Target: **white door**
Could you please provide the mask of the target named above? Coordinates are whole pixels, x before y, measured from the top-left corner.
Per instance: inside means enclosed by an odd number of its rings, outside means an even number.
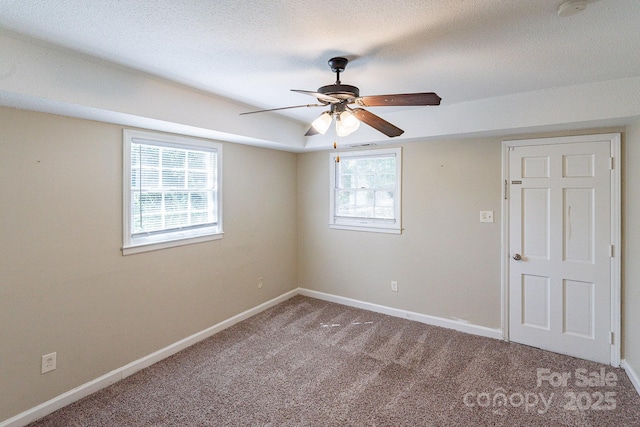
[[[612,170],[613,166],[611,140],[568,143],[564,137],[562,143],[543,145],[521,145],[509,147],[508,207],[509,211],[509,338],[513,341],[564,354],[608,364],[612,361],[612,280]]]

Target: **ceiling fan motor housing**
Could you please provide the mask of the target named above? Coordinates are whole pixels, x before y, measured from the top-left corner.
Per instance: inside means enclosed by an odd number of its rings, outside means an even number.
[[[316,92],[326,95],[332,96],[340,99],[344,99],[355,98],[359,97],[359,88],[350,85],[336,84],[328,85],[319,88]]]

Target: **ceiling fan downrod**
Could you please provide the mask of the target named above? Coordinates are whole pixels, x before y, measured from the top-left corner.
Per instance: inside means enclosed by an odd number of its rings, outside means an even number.
[[[340,78],[340,73],[345,70],[348,63],[348,59],[343,57],[334,57],[329,60],[328,63],[332,71],[336,73],[336,85],[341,85]]]

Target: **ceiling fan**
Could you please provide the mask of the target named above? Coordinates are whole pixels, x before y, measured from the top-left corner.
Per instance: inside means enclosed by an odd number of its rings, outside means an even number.
[[[329,110],[322,113],[312,124],[304,136],[309,136],[326,133],[333,119],[336,119],[336,131],[338,136],[345,136],[355,131],[359,126],[361,121],[389,137],[400,136],[404,131],[374,114],[360,107],[393,106],[417,106],[440,105],[441,98],[435,93],[431,92],[383,95],[360,96],[359,89],[354,86],[342,84],[340,80],[340,73],[344,71],[348,63],[348,59],[341,57],[333,57],[328,62],[330,68],[336,75],[336,83],[329,85],[323,86],[314,91],[291,89],[295,92],[313,96],[317,99],[318,103],[293,106],[246,112],[241,115],[306,107],[320,107],[329,106]],[[357,107],[353,108],[354,103]]]

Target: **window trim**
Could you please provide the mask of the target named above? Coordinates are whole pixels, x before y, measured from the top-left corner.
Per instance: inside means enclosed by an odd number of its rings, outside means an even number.
[[[222,144],[214,141],[197,139],[182,136],[135,130],[123,129],[123,239],[122,254],[126,255],[197,243],[219,239],[223,238],[223,220],[222,199],[223,195],[222,168],[223,164],[222,160],[223,150]],[[218,218],[217,226],[199,228],[197,231],[191,230],[182,230],[166,233],[155,233],[142,237],[133,237],[131,231],[131,146],[134,141],[146,141],[153,145],[196,149],[200,148],[217,152],[217,189],[216,193]]]
[[[398,234],[402,233],[402,164],[402,147],[394,147],[392,148],[386,148],[366,150],[356,150],[330,153],[330,158],[329,219],[329,228],[343,230]],[[350,157],[363,157],[387,155],[390,154],[394,155],[396,159],[396,186],[394,192],[394,198],[395,202],[394,211],[395,220],[371,219],[356,218],[352,219],[342,217],[338,219],[335,214],[336,172],[336,157],[339,156],[341,161]]]

